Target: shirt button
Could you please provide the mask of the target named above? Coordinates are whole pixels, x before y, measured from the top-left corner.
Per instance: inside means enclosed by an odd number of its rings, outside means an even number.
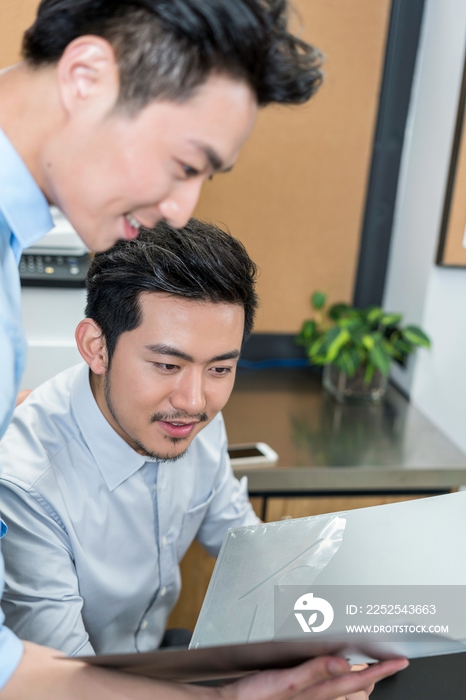
[[[165,596],[165,595],[167,591],[166,587],[163,587],[161,590],[160,594],[162,597]]]
[[[164,536],[162,540],[163,547],[166,547],[168,543],[167,538]]]
[[[157,489],[157,484],[155,483],[152,488],[155,492]]]
[[[144,619],[141,625],[141,630],[145,630],[148,626],[148,620],[146,619]]]

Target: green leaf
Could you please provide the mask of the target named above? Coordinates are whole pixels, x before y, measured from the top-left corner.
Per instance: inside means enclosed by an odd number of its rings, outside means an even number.
[[[368,354],[366,349],[362,347],[356,347],[352,348],[353,352],[357,354],[359,359],[358,365],[360,364],[364,364],[367,360]]]
[[[378,321],[383,316],[383,312],[381,308],[379,307],[370,307],[366,312],[366,317],[368,322],[372,324]]]
[[[382,374],[388,375],[391,365],[391,359],[390,357],[381,346],[377,344],[369,351],[369,356],[371,361],[375,368],[379,369]]]
[[[324,358],[324,363],[332,362],[328,358],[329,350],[332,344],[340,335],[342,331],[336,326],[334,326],[316,338],[314,342],[308,350],[308,355],[311,360],[314,361],[318,358]]]
[[[363,338],[367,335],[367,326],[364,324],[360,325],[356,325],[348,327],[354,346],[358,348],[363,351],[365,351],[365,347],[363,342]]]
[[[311,304],[314,310],[320,310],[325,306],[326,300],[327,297],[325,293],[318,291],[316,291],[312,294],[311,299]]]
[[[344,349],[336,359],[334,363],[338,368],[342,372],[350,377],[354,375],[355,371],[354,365],[352,361],[352,358],[348,350]]]
[[[389,356],[394,357],[399,357],[400,353],[397,349],[394,344],[390,343],[387,339],[383,338],[380,342],[380,344],[383,349]]]
[[[326,358],[327,363],[330,363],[334,361],[343,345],[350,340],[350,336],[349,332],[345,329],[338,329],[339,332],[331,342],[328,348]]]
[[[367,363],[364,379],[364,383],[369,385],[372,380],[374,374],[375,368],[373,364],[369,363],[368,365]]]
[[[405,339],[411,343],[416,346],[422,346],[428,348],[431,346],[431,342],[427,335],[419,328],[415,326],[408,326],[401,330],[402,334]]]
[[[347,314],[348,311],[350,311],[350,307],[344,303],[338,303],[331,306],[328,311],[328,317],[335,321],[340,319]]]
[[[361,363],[361,358],[359,354],[355,348],[343,348],[334,363],[341,371],[351,377],[354,375]]]
[[[308,352],[309,361],[310,359],[311,364],[320,365],[325,365],[327,364],[325,355],[312,355]]]
[[[396,325],[401,322],[402,318],[402,314],[397,314],[393,313],[391,314],[385,314],[380,318],[379,323],[382,325],[387,327]]]
[[[316,322],[313,320],[306,320],[303,324],[300,335],[304,342],[308,343],[313,340],[316,333]]]
[[[393,345],[398,352],[404,357],[409,354],[413,352],[413,348],[412,344],[407,342],[400,337],[399,337],[394,341]]]
[[[339,330],[338,328],[333,328],[325,333],[319,336],[309,348],[308,353],[309,358],[314,360],[315,356],[321,355],[326,356],[327,349],[330,343],[333,339],[338,334]]]
[[[367,334],[363,336],[361,340],[362,344],[369,352],[373,349],[374,345],[374,339],[372,335]]]
[[[358,329],[363,329],[367,331],[367,327],[365,323],[362,319],[353,317],[342,317],[334,322],[341,327],[347,328],[351,332],[352,332]]]

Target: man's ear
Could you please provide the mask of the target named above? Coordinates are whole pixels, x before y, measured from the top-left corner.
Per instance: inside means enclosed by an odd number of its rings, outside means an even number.
[[[58,63],[57,69],[59,94],[65,111],[71,116],[79,111],[87,110],[91,106],[104,114],[108,113],[114,106],[117,100],[119,92],[119,70],[113,49],[109,42],[97,36],[91,35],[83,35],[70,42],[65,49]]]
[[[76,341],[79,352],[94,374],[102,376],[106,374],[108,366],[108,354],[105,339],[100,328],[93,319],[86,318],[78,324],[75,334]]]

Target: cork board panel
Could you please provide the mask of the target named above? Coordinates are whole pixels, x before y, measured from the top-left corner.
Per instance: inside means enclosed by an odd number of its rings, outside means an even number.
[[[437,258],[437,263],[444,266],[459,267],[466,267],[466,137],[465,118],[466,96],[466,63],[465,65],[462,88],[460,95],[456,127],[453,142],[451,159],[446,191],[439,246]]]
[[[255,329],[264,332],[295,332],[309,312],[309,295],[316,288],[328,291],[333,300],[351,300],[357,263],[363,214],[391,4],[386,0],[294,0],[303,25],[302,36],[319,47],[326,55],[325,69],[326,79],[316,96],[306,105],[298,107],[269,107],[262,111],[253,135],[245,146],[233,171],[215,178],[204,187],[196,215],[227,226],[233,234],[244,242],[251,256],[261,268],[259,292],[262,301]]]
[[[37,8],[39,4],[39,0],[0,0],[0,69],[17,62],[20,60],[20,50],[23,33],[34,21]]]
[[[272,522],[285,519],[307,517],[317,515],[370,507],[414,500],[426,497],[414,494],[407,496],[344,496],[296,498],[267,498],[266,522]]]

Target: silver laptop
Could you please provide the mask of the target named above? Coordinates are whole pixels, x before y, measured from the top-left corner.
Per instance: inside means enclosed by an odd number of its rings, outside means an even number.
[[[362,591],[370,587],[405,587],[397,589],[403,596],[410,586],[410,599],[401,601],[401,612],[407,612],[406,603],[412,604],[422,585],[423,594],[432,587],[432,596],[439,595],[435,587],[451,586],[443,596],[452,599],[459,594],[461,603],[456,620],[455,639],[466,639],[466,616],[462,586],[466,586],[466,492],[311,517],[233,529],[229,531],[222,546],[194,633],[190,648],[276,639],[274,620],[277,590],[288,590],[290,586],[299,591],[311,587],[321,591],[329,587],[353,587]],[[365,619],[381,622],[382,617]],[[300,614],[291,609],[291,618]]]

